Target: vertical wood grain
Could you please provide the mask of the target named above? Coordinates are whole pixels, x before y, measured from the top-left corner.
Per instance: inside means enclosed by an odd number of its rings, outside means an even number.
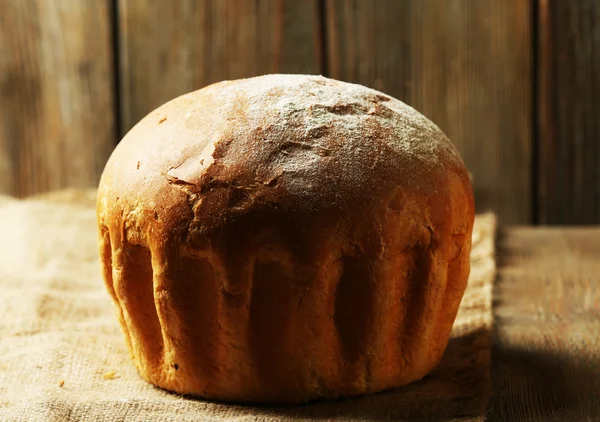
[[[163,103],[177,96],[220,80],[241,78],[270,73],[321,73],[321,36],[318,1],[278,0],[274,1],[244,0],[184,0],[171,2],[148,0],[119,0],[120,60],[122,127],[125,132],[149,112]]]
[[[540,222],[546,224],[600,224],[600,2],[593,0],[568,1],[564,0],[539,0],[539,41],[538,70],[539,90],[537,98],[538,111],[539,161],[538,217]]]
[[[21,196],[66,187],[94,186],[115,143],[113,106],[112,66],[110,38],[110,17],[109,0],[80,1],[76,0],[46,1],[21,0],[19,1],[0,1],[0,192]]]
[[[332,77],[364,84],[393,95],[416,108],[440,126],[459,149],[472,175],[479,212],[490,208],[499,213],[502,223],[528,223],[531,219],[531,26],[530,3],[522,0],[421,0],[380,0],[371,2],[356,0],[325,0],[329,62]]]

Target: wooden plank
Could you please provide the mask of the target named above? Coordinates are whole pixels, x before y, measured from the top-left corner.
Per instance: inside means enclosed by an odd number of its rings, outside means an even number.
[[[330,73],[332,77],[364,84],[386,92],[413,106],[437,123],[457,146],[474,177],[474,186],[479,211],[493,208],[499,215],[502,223],[529,223],[531,218],[531,65],[531,16],[529,2],[520,0],[439,1],[435,0],[395,0],[363,1],[328,0],[325,7]]]
[[[498,277],[494,294],[495,300],[494,313],[496,329],[492,359],[493,398],[489,421],[579,421],[600,419],[600,311],[600,260],[600,228],[586,229],[512,228],[501,232],[498,244]]]
[[[68,0],[53,2],[26,0],[0,2],[0,142],[0,192],[21,196],[66,187],[94,186],[115,143],[113,107],[112,64],[109,0],[84,1]]]
[[[302,1],[291,0],[259,1],[184,0],[173,2],[145,0],[119,0],[121,98],[122,102],[122,127],[125,132],[150,111],[174,97],[221,80],[248,77],[268,73],[321,73],[321,36],[318,0]]]
[[[596,0],[564,1],[554,0],[539,0],[539,55],[538,77],[540,82],[537,102],[539,111],[538,122],[539,144],[539,205],[538,216],[541,223],[550,224],[600,224],[600,102],[600,9],[600,3]]]

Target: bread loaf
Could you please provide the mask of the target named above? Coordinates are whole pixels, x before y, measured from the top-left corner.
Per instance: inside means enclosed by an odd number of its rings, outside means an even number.
[[[376,392],[410,383],[425,376],[441,360],[468,277],[474,202],[469,176],[456,149],[434,124],[406,104],[372,89],[317,76],[272,75],[219,83],[177,98],[151,112],[125,136],[109,159],[101,179],[97,202],[101,255],[107,288],[116,304],[126,340],[139,373],[151,383],[171,391],[225,401],[261,403],[296,403]]]

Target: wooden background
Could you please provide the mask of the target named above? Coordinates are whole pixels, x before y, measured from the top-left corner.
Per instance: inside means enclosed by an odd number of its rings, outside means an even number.
[[[473,176],[479,211],[491,209],[498,213],[502,224],[600,224],[600,0],[89,0],[0,0],[0,193],[23,196],[64,187],[92,186],[97,183],[105,162],[118,140],[145,114],[171,98],[219,80],[273,73],[314,73],[363,84],[383,91],[409,103],[437,123],[458,146]]]

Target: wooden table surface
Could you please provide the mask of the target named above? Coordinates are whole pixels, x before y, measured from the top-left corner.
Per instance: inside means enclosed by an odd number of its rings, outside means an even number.
[[[528,228],[500,229],[497,243],[498,273],[494,293],[494,310],[495,322],[492,370],[493,393],[489,421],[575,421],[600,420],[600,228]]]

